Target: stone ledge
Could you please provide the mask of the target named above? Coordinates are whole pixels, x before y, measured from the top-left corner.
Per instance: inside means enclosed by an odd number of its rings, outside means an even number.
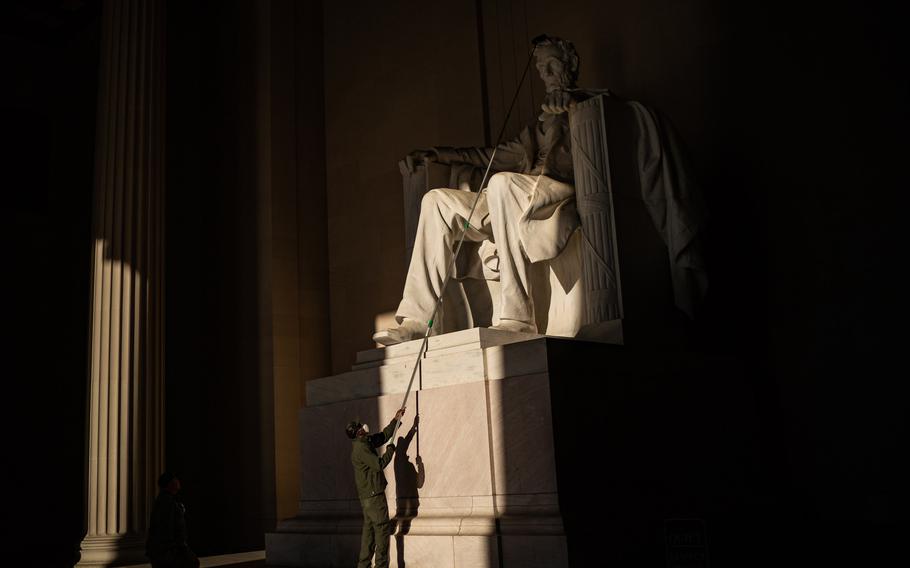
[[[497,380],[512,376],[543,373],[547,371],[546,341],[544,336],[493,331],[492,340],[488,342],[490,331],[483,327],[438,337],[442,339],[454,335],[463,336],[458,341],[421,359],[412,390],[416,391],[488,380]],[[334,376],[307,381],[307,407],[320,406],[337,402],[406,392],[417,358],[398,357]],[[416,357],[417,348],[411,353]]]
[[[564,529],[561,516],[556,512],[549,515],[517,515],[472,517],[436,515],[401,519],[393,517],[392,522],[395,527],[393,535],[405,534],[414,535],[483,536],[500,534],[523,535],[564,535]],[[362,514],[345,516],[315,516],[297,517],[281,521],[276,528],[276,533],[295,533],[311,535],[361,534],[363,523]]]
[[[255,551],[200,557],[200,568],[212,568],[224,566],[242,566],[246,568],[253,565],[260,566],[265,566],[264,562],[266,557],[265,549]],[[152,568],[151,563],[144,563],[125,566],[122,568]]]
[[[441,353],[459,350],[463,348],[484,348],[538,338],[544,336],[536,334],[519,333],[479,327],[430,337],[425,355],[429,357]],[[355,364],[353,368],[382,365],[400,358],[415,358],[423,340],[419,339],[391,346],[357,352]]]
[[[524,568],[565,568],[569,565],[565,535],[425,535],[408,533],[394,535],[390,540],[390,568],[459,568],[485,568],[502,565]],[[292,533],[266,533],[267,564],[312,568],[353,566],[356,562],[360,543],[360,532],[353,534],[320,535]]]
[[[416,505],[420,516],[429,516],[444,515],[471,516],[474,511],[495,509],[502,514],[548,514],[558,512],[558,495],[553,493],[481,495],[451,496],[434,496],[418,497],[419,501]],[[345,499],[327,500],[300,500],[297,518],[312,516],[321,518],[335,516],[342,517],[352,515],[361,516],[361,507],[358,499]],[[394,511],[401,508],[415,508],[415,503],[412,498],[402,497],[397,500],[393,498],[388,498],[389,510]]]

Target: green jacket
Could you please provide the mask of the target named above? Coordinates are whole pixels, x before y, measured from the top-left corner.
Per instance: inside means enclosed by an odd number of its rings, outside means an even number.
[[[360,499],[364,499],[383,494],[387,483],[383,470],[391,460],[394,452],[393,448],[388,448],[380,458],[375,448],[380,447],[388,441],[392,436],[396,421],[393,419],[382,432],[354,439],[352,443],[351,459],[354,470],[354,477],[358,495]]]

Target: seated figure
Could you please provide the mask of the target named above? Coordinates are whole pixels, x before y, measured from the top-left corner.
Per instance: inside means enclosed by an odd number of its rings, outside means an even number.
[[[498,329],[530,333],[537,333],[528,272],[529,264],[554,258],[563,250],[579,223],[574,204],[575,189],[567,110],[577,96],[578,56],[571,42],[551,37],[535,50],[536,65],[547,91],[541,114],[534,124],[528,126],[514,139],[501,143],[494,152],[492,148],[440,148],[412,153],[410,161],[432,160],[444,164],[456,163],[484,167],[492,160],[490,181],[480,195],[466,231],[465,241],[482,243],[492,241],[497,251],[484,262],[497,265],[501,287]],[[459,189],[441,188],[429,191],[422,200],[417,232],[401,302],[396,313],[398,326],[375,334],[373,340],[386,346],[422,337],[442,289],[457,241],[468,219],[476,194]],[[482,273],[452,275],[458,277],[483,277]]]
[[[452,172],[485,169],[492,159],[490,181],[480,195],[462,189],[434,188],[423,195],[403,296],[396,313],[397,327],[374,333],[376,343],[391,345],[423,337],[443,289],[461,231],[476,250],[460,254],[451,277],[464,283],[466,278],[500,281],[498,286],[487,286],[499,317],[495,329],[528,333],[542,332],[622,343],[634,336],[656,341],[662,330],[670,330],[680,313],[693,317],[707,290],[707,275],[702,251],[706,212],[676,131],[660,113],[637,102],[618,99],[605,92],[577,89],[578,56],[571,42],[549,37],[535,49],[537,68],[547,90],[541,115],[518,136],[493,148],[438,148],[413,152],[403,164],[403,175],[434,163],[451,166]],[[541,280],[540,268],[552,271],[553,278]],[[548,292],[562,288],[559,303]],[[607,137],[615,141],[607,155]],[[541,285],[532,296],[532,281]],[[452,175],[449,185],[460,185]],[[440,331],[436,321],[431,332]]]

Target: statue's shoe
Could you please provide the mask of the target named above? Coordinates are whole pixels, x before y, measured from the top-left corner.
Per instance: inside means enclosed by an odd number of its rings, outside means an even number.
[[[398,327],[386,329],[375,333],[372,337],[374,342],[387,346],[394,345],[408,341],[422,338],[426,331],[426,325],[419,321],[405,318]]]
[[[501,319],[499,325],[490,326],[490,329],[521,333],[536,334],[538,333],[536,325],[533,323],[525,322],[517,320]]]

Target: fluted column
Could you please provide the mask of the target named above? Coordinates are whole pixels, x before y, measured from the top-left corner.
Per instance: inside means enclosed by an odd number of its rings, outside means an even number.
[[[156,478],[163,466],[164,445],[163,432],[164,402],[163,348],[164,72],[164,0],[109,0],[104,3],[99,87],[93,222],[94,234],[89,391],[88,467],[86,499],[87,523],[80,565],[104,566],[144,560],[144,540],[150,506],[156,492]]]

